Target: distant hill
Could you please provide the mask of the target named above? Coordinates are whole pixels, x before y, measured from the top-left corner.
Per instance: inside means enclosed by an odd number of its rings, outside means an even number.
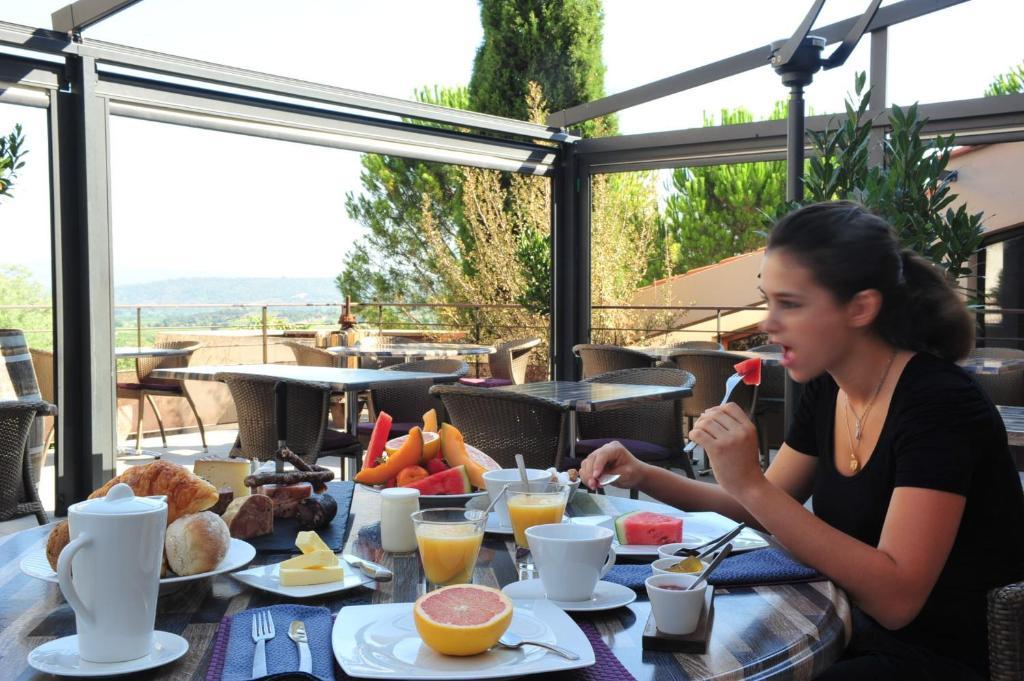
[[[220,304],[237,303],[260,304],[283,303],[341,303],[341,295],[332,278],[250,277],[241,278],[233,277],[196,277],[173,279],[115,287],[115,305],[157,304]]]

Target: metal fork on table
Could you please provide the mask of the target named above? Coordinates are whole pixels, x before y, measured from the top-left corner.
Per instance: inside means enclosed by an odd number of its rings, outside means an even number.
[[[275,637],[275,632],[273,618],[267,609],[254,612],[252,619],[252,638],[256,645],[253,661],[252,678],[261,678],[267,675],[265,642]]]
[[[728,403],[732,393],[738,384],[742,381],[743,377],[739,373],[735,373],[727,379],[725,386],[725,391],[724,396],[719,406],[723,406]],[[697,443],[691,440],[684,448],[684,453],[690,456],[697,446]]]

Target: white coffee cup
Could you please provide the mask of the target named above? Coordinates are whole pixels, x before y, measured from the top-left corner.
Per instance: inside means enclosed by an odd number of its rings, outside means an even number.
[[[120,662],[144,657],[152,651],[154,629],[167,515],[166,497],[135,497],[131,487],[123,483],[113,486],[105,497],[83,501],[68,508],[70,542],[59,555],[57,574],[61,590],[75,613],[79,652],[83,660],[102,663]]]
[[[547,598],[556,601],[586,601],[592,598],[597,583],[616,562],[616,554],[612,545],[613,532],[606,527],[570,524],[546,524],[527,528],[526,534],[533,560],[539,573]]]
[[[515,468],[486,471],[483,476],[489,499],[491,503],[509,483],[521,482],[520,472]],[[501,526],[511,528],[511,522],[505,497],[503,495],[495,505],[493,510],[497,515],[498,521]],[[526,468],[528,482],[535,482],[547,480],[550,476],[548,471]]]
[[[664,634],[681,635],[692,633],[696,628],[703,608],[707,583],[691,590],[685,590],[696,581],[698,575],[682,574],[662,574],[647,578],[645,583],[657,629]]]

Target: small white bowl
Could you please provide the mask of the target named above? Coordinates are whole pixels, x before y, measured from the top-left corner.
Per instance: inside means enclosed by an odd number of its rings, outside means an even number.
[[[707,588],[706,582],[696,589],[686,590],[696,579],[696,575],[686,574],[674,574],[670,575],[655,575],[646,579],[645,584],[658,631],[666,634],[681,635],[689,634],[695,630],[703,609],[704,595]]]
[[[697,572],[689,573],[671,572],[666,569],[684,559],[680,557],[672,557],[670,558],[660,558],[656,560],[651,564],[652,570],[654,575],[692,575],[697,574]],[[702,566],[707,567],[707,563],[701,560]]]
[[[658,547],[658,552],[659,558],[675,558],[680,561],[684,556],[677,557],[677,556],[672,555],[681,548],[694,548],[700,545],[694,542],[684,543],[676,542],[662,545]]]

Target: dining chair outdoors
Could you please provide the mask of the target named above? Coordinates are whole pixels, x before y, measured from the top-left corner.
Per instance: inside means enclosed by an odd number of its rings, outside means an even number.
[[[365,446],[371,434],[377,414],[383,410],[393,418],[389,439],[407,434],[412,427],[422,425],[422,416],[431,409],[436,409],[439,423],[444,420],[444,408],[440,400],[430,394],[430,381],[391,385],[387,385],[372,389],[370,393],[370,421],[358,424],[358,434]],[[461,378],[470,371],[467,362],[458,359],[442,358],[420,360],[384,367],[385,371],[425,372],[455,375]]]
[[[677,368],[688,372],[694,376],[695,382],[692,396],[683,402],[683,415],[687,421],[687,433],[693,422],[706,410],[719,405],[724,395],[726,380],[735,373],[734,365],[749,358],[743,355],[719,351],[694,350],[682,352],[671,359]],[[729,398],[752,416],[757,392],[757,387],[739,383]]]
[[[969,353],[970,357],[1002,359],[1015,359],[1024,358],[1024,350],[1012,348],[994,347],[986,347],[984,348],[976,348]]]
[[[300,366],[311,366],[331,368],[342,368],[346,367],[347,358],[342,356],[331,353],[325,350],[295,341],[284,341],[283,344],[289,347],[295,356],[296,364]],[[332,395],[330,401],[330,409],[332,420],[335,425],[345,425],[345,395]],[[365,401],[361,395],[360,403]]]
[[[989,591],[987,613],[989,652],[990,681],[1018,681],[1024,677],[1024,581],[1012,584]]]
[[[461,433],[466,442],[486,453],[503,468],[516,468],[515,454],[522,454],[527,467],[543,469],[560,465],[566,454],[568,444],[565,436],[568,411],[544,399],[507,391],[459,385],[434,385],[429,392],[443,402],[449,420]]]
[[[487,388],[522,384],[526,382],[526,373],[529,363],[530,356],[536,347],[543,341],[539,338],[527,338],[514,340],[497,345],[495,352],[488,357],[489,371],[489,376],[485,378],[479,378],[465,377],[460,379],[460,384]]]
[[[243,373],[221,372],[214,377],[228,386],[236,407],[238,423],[238,436],[228,456],[263,461],[273,460],[278,447],[278,425],[276,417],[276,386],[283,382],[286,386],[286,444],[291,451],[308,463],[315,463],[320,456],[336,456],[359,459],[363,448],[354,436],[328,427],[328,407],[332,389],[325,383],[288,380]]]
[[[690,340],[673,344],[671,347],[686,349],[697,350],[724,351],[724,346],[720,343],[714,341]]]
[[[1009,406],[1024,406],[1024,369],[1019,369],[993,374],[978,373],[971,375],[987,394],[994,404]]]
[[[54,375],[55,371],[54,355],[51,351],[34,348],[29,348],[40,394],[43,401],[52,404],[56,404]],[[44,466],[49,448],[55,428],[56,420],[54,416],[42,416],[45,434],[42,449],[38,456],[33,469],[35,477],[39,475]],[[38,476],[33,481],[38,484]]]
[[[188,389],[185,381],[176,379],[158,379],[151,376],[153,370],[185,367],[189,364],[192,354],[203,345],[190,341],[170,341],[165,340],[154,343],[154,348],[186,350],[187,354],[168,357],[140,357],[136,359],[136,382],[117,382],[117,399],[137,399],[136,452],[141,450],[145,403],[147,400],[152,408],[158,424],[164,448],[168,447],[161,415],[152,397],[179,397],[186,400],[195,417],[200,434],[204,452],[208,451],[203,422]]]
[[[604,444],[617,440],[641,461],[666,468],[678,467],[693,479],[694,473],[689,457],[683,454],[684,432],[682,400],[670,401],[638,402],[625,407],[592,413],[582,412],[577,415],[580,439],[576,443],[575,451],[579,460],[562,463],[562,468],[579,468],[583,458]],[[588,378],[585,382],[597,383],[694,387],[695,378],[688,372],[673,368],[638,368],[613,371]],[[631,498],[637,498],[635,491],[631,491]]]
[[[753,411],[755,424],[758,430],[762,469],[766,470],[770,462],[770,453],[771,445],[780,446],[784,437],[785,401],[784,395],[786,372],[781,364],[762,364],[761,382],[757,389],[757,395]],[[751,353],[783,353],[783,346],[776,344],[765,344],[750,348]],[[770,434],[777,434],[775,441],[770,438]]]
[[[49,522],[38,493],[35,481],[39,475],[33,471],[34,465],[27,453],[27,443],[32,423],[37,416],[54,415],[57,409],[49,402],[9,400],[0,402],[0,522],[31,514],[35,514],[38,524],[43,525]]]
[[[584,379],[611,371],[633,368],[646,368],[654,366],[656,360],[642,352],[614,345],[580,344],[573,347],[573,353],[582,360],[582,375]]]

